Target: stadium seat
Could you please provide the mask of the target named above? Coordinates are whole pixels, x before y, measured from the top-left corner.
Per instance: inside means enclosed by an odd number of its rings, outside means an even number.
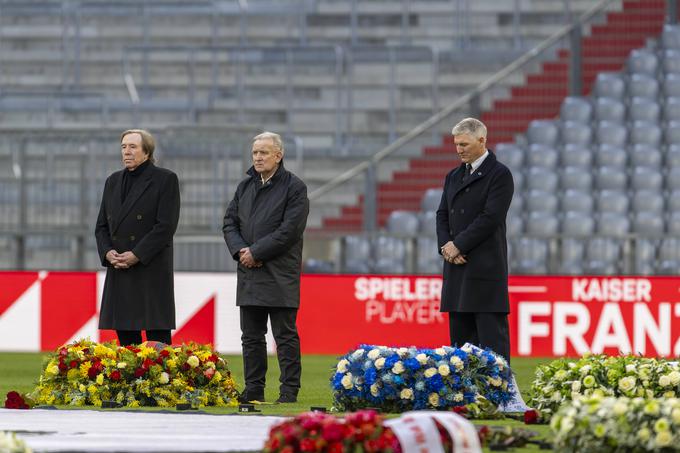
[[[673,191],[680,190],[680,167],[674,166],[669,169],[666,175],[666,187],[669,191]]]
[[[507,217],[506,228],[506,232],[508,237],[517,237],[521,236],[524,232],[524,223],[521,215],[516,213],[509,213]]]
[[[610,121],[602,121],[597,125],[596,132],[596,141],[601,144],[606,144],[623,148],[627,144],[628,134],[627,128],[622,124]]]
[[[585,253],[585,244],[583,240],[569,238],[565,238],[560,241],[559,251],[559,265],[558,272],[563,275],[581,275],[583,272],[583,264]]]
[[[348,273],[358,274],[371,273],[370,263],[372,262],[371,245],[368,238],[361,236],[345,236],[342,240],[343,245],[342,250],[341,266],[343,272]]]
[[[561,224],[561,231],[564,236],[581,237],[587,237],[593,234],[595,230],[595,222],[592,215],[584,212],[569,211],[564,213]]]
[[[373,256],[374,259],[372,268],[375,273],[392,274],[404,274],[406,271],[406,261],[407,257],[406,246],[406,240],[396,237],[380,235],[374,238],[372,242]]]
[[[512,245],[513,255],[513,259],[512,263],[513,273],[520,274],[534,274],[540,275],[548,273],[548,258],[549,258],[547,241],[540,239],[528,238],[524,237],[514,241]]]
[[[656,76],[659,65],[659,59],[654,51],[647,49],[633,49],[630,53],[627,63],[627,69],[632,74],[643,74],[652,76]]]
[[[638,166],[633,169],[633,173],[631,177],[630,188],[636,191],[661,191],[663,187],[663,175],[657,168],[642,166]],[[661,196],[658,192],[657,195]]]
[[[659,237],[665,232],[665,223],[663,217],[655,215],[649,212],[638,212],[633,215],[632,232],[644,237],[650,237],[654,238]]]
[[[579,145],[567,144],[566,143],[560,152],[560,162],[562,166],[587,167],[591,167],[593,160],[593,153],[589,147],[584,147]]]
[[[616,168],[622,171],[626,168],[628,157],[627,153],[624,147],[609,145],[599,145],[595,154],[595,161],[597,166],[602,167]]]
[[[601,212],[612,212],[620,214],[627,214],[629,209],[629,198],[625,192],[616,190],[602,190],[597,195],[597,210]]]
[[[672,144],[668,146],[665,156],[665,165],[670,168],[676,167],[680,167],[680,144]]]
[[[621,246],[618,241],[606,238],[594,238],[589,241],[586,247],[584,263],[584,273],[592,275],[614,275],[620,272],[620,265]]]
[[[596,121],[609,121],[619,123],[625,122],[626,112],[625,106],[622,100],[609,98],[597,98],[594,107]]]
[[[509,209],[508,213],[513,213],[519,215],[523,212],[524,206],[524,197],[522,192],[516,191],[513,196]]]
[[[565,166],[560,171],[560,187],[563,189],[570,189],[591,190],[593,183],[593,177],[590,171],[587,167],[581,167]]]
[[[416,261],[417,273],[431,275],[439,275],[442,273],[443,265],[443,258],[438,254],[437,240],[433,238],[421,237],[417,239],[417,246]]]
[[[414,236],[418,233],[419,227],[419,220],[417,214],[413,212],[400,210],[396,210],[391,212],[386,222],[386,231],[392,234],[403,236]]]
[[[590,146],[592,139],[592,131],[589,124],[571,121],[562,122],[561,129],[561,142],[564,144],[573,144],[581,146]]]
[[[680,49],[680,28],[671,24],[666,24],[663,28],[661,39],[661,44],[664,49]]]
[[[667,237],[662,240],[659,247],[657,265],[656,270],[658,274],[665,275],[676,275],[680,274],[680,239],[673,237]]]
[[[443,191],[443,189],[430,188],[426,190],[421,200],[420,206],[422,211],[435,211],[438,209]]]
[[[524,150],[515,144],[507,143],[501,143],[496,145],[494,150],[498,160],[507,166],[512,169],[521,169],[524,164],[525,154]]]
[[[634,267],[633,272],[637,275],[653,275],[655,272],[655,265],[656,257],[657,241],[648,239],[637,239],[634,245],[635,249],[634,256]]]
[[[591,120],[593,108],[589,100],[585,98],[569,96],[565,98],[561,105],[560,112],[560,117],[562,121],[569,121],[589,124],[590,120]]]
[[[599,73],[596,78],[593,91],[595,95],[600,98],[606,98],[621,99],[625,96],[626,90],[625,82],[621,74],[615,73]]]
[[[673,97],[668,97],[665,101],[663,105],[663,120],[668,121],[680,121],[680,96],[675,96]]]
[[[627,215],[620,214],[615,212],[601,212],[597,218],[597,231],[598,235],[622,238],[626,237],[630,231],[630,222]]]
[[[675,97],[680,96],[680,73],[668,73],[662,81],[662,90],[664,98]]]
[[[657,124],[660,119],[661,113],[661,107],[656,99],[651,99],[638,97],[634,97],[629,101],[628,112],[628,118],[632,121],[649,121]]]
[[[662,133],[662,129],[655,123],[647,121],[634,121],[630,128],[629,140],[632,145],[639,144],[648,146],[652,148],[658,148],[661,143],[663,134]]]
[[[629,97],[640,97],[657,100],[659,91],[659,84],[655,76],[644,74],[631,74],[628,80],[627,91]]]
[[[529,235],[539,237],[551,237],[555,235],[559,232],[559,222],[557,216],[553,213],[541,211],[531,211],[529,214],[526,224],[525,230]]]
[[[594,200],[588,188],[579,189],[578,187],[573,189],[568,189],[564,191],[561,197],[560,210],[565,213],[569,212],[592,213],[594,210]]]
[[[551,147],[555,146],[559,137],[559,130],[554,121],[544,120],[534,120],[529,123],[527,131],[527,138],[530,144],[539,144]]]
[[[423,211],[418,214],[419,226],[418,230],[421,235],[434,236],[436,235],[436,211],[430,211]]]
[[[680,237],[680,211],[674,211],[669,214],[668,218],[667,227],[667,231],[670,236],[676,237]]]
[[[533,167],[529,168],[526,180],[526,187],[530,190],[537,190],[549,192],[555,191],[559,185],[559,179],[557,173],[551,169],[540,167]]]
[[[539,190],[529,190],[525,196],[525,200],[526,206],[529,212],[534,211],[541,211],[553,213],[557,212],[558,202],[557,196],[553,193]]]
[[[680,73],[680,51],[675,49],[664,49],[661,54],[662,58],[662,66],[663,72],[667,74],[672,73]]]
[[[675,213],[680,213],[680,189],[675,191],[671,191],[667,193],[666,197],[666,201],[667,211],[672,214]]]
[[[634,168],[639,167],[646,167],[652,171],[660,171],[661,167],[663,164],[663,153],[657,148],[651,148],[645,145],[636,144],[629,147],[628,152],[628,161],[630,166]]]
[[[526,155],[526,162],[528,166],[535,167],[541,167],[551,169],[556,168],[559,157],[557,150],[549,146],[538,144],[532,144],[529,148]]]
[[[610,166],[603,166],[597,169],[595,180],[596,186],[599,190],[617,190],[622,191],[627,188],[627,176],[624,169]]]

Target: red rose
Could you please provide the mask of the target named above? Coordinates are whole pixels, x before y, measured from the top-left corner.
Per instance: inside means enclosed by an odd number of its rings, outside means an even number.
[[[70,360],[69,367],[72,368],[76,368],[78,365],[78,361],[76,360],[72,360],[71,362]]]
[[[188,363],[184,363],[181,367],[182,370],[185,371],[189,370],[190,369],[190,365]]]
[[[146,374],[146,370],[140,367],[141,368],[137,368],[134,373],[135,377],[140,377]]]
[[[163,363],[163,359],[162,357],[158,357],[154,362],[159,365],[162,365]]]
[[[343,453],[344,451],[343,444],[339,442],[334,442],[336,443],[329,444],[328,447],[328,453]]]
[[[68,366],[62,361],[60,361],[58,367],[60,371],[66,371],[68,368]]]
[[[115,370],[110,373],[110,379],[113,381],[118,381],[121,379],[121,375],[120,371],[116,370]]]
[[[68,355],[68,349],[63,347],[59,349],[59,356],[63,357],[64,356]]]
[[[536,410],[532,409],[531,409],[524,412],[524,420],[525,424],[535,424],[539,423],[540,415]]]
[[[323,439],[330,443],[335,442],[340,442],[345,436],[345,429],[343,425],[339,423],[335,422],[333,423],[327,424],[323,427],[322,431],[322,435]]]
[[[166,358],[169,356],[170,352],[166,349],[165,349],[161,351],[160,354],[161,357]]]
[[[5,408],[10,409],[30,409],[30,407],[24,399],[17,391],[11,391],[7,393],[5,404]]]
[[[148,359],[145,359],[141,367],[147,370],[156,363],[152,360],[147,358]]]
[[[268,445],[269,449],[274,450],[278,450],[281,445],[281,443],[280,436],[275,435],[275,436],[269,438]]]
[[[314,439],[309,438],[305,438],[300,441],[300,451],[305,452],[315,452],[316,450],[316,443]]]
[[[91,379],[95,379],[97,375],[98,373],[99,375],[99,371],[96,366],[92,365],[88,370],[88,377]]]
[[[465,417],[467,416],[468,410],[466,406],[456,406],[451,410],[457,414],[462,416]]]
[[[295,451],[293,447],[289,445],[288,445],[282,449],[280,453],[294,453]]]

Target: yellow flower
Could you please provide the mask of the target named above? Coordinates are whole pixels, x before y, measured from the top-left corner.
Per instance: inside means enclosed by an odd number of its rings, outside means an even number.
[[[404,388],[406,389],[402,389],[400,393],[400,397],[401,399],[410,400],[414,398],[414,394],[413,390],[409,388]]]
[[[198,357],[195,356],[195,355],[191,355],[193,356],[188,357],[187,362],[191,368],[195,368],[199,366],[200,363]]]
[[[96,379],[96,383],[99,385],[103,385],[104,381],[104,375],[101,373],[97,375]]]
[[[67,372],[67,380],[70,381],[75,381],[79,379],[80,377],[80,371],[74,367]]]
[[[78,389],[79,387],[80,392],[85,392],[86,390],[86,388],[84,384],[79,384]]]
[[[426,364],[428,360],[428,356],[426,354],[422,353],[421,353],[416,356],[416,360],[422,365]]]
[[[435,407],[437,407],[439,404],[439,395],[436,393],[431,393],[428,398],[428,400],[429,404]]]
[[[375,362],[375,368],[379,370],[383,368],[385,363],[385,358],[383,357],[379,357]]]
[[[127,367],[127,363],[125,362],[120,362],[117,364],[117,368],[122,369],[126,368]]]
[[[116,353],[114,351],[107,347],[101,344],[97,344],[94,348],[94,352],[95,356],[102,358],[114,358],[116,357]]]
[[[169,381],[169,374],[166,372],[162,372],[159,377],[159,383],[162,384],[167,384]]]
[[[443,376],[448,376],[450,373],[450,369],[448,365],[444,364],[443,364],[438,367],[438,372]]]
[[[437,368],[431,367],[427,369],[426,369],[424,373],[424,375],[426,378],[430,378],[437,374],[438,372]]]
[[[50,364],[46,369],[46,373],[50,375],[55,376],[59,374],[59,369],[57,365],[53,364]]]
[[[135,354],[139,357],[144,358],[144,359],[149,357],[148,356],[153,354],[156,352],[154,348],[147,347],[145,346],[141,346],[140,351]]]
[[[196,354],[200,360],[205,361],[212,355],[212,352],[210,351],[197,351]]]
[[[349,364],[349,362],[347,359],[343,359],[339,361],[336,367],[336,371],[342,373],[346,372]]]
[[[134,408],[139,407],[140,407],[140,405],[139,401],[135,400],[133,400],[126,406]]]
[[[659,432],[664,431],[668,431],[670,428],[670,424],[667,418],[661,417],[654,423],[654,431]]]
[[[214,375],[212,381],[219,382],[222,380],[222,376],[220,372],[218,370]]]
[[[372,396],[377,397],[379,394],[379,389],[378,385],[374,383],[370,387],[370,391]]]
[[[400,374],[404,372],[406,370],[405,369],[402,362],[401,361],[397,361],[392,368],[392,372],[395,374]]]
[[[209,361],[205,363],[205,367],[208,368],[213,368],[214,370],[215,366],[214,362],[210,361]]]
[[[82,363],[79,368],[81,377],[86,378],[88,377],[88,372],[91,366],[92,365],[90,361],[85,361],[87,362]]]
[[[93,394],[95,394],[97,391],[97,387],[93,385],[90,385],[87,389],[88,393]]]

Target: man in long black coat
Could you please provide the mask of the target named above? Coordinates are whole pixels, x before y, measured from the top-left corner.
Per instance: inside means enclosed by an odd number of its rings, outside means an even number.
[[[306,185],[296,176],[284,168],[283,161],[284,150],[281,138],[278,134],[266,132],[254,137],[252,148],[253,166],[247,171],[248,177],[240,183],[224,217],[223,232],[230,255],[238,262],[237,277],[237,304],[240,308],[245,383],[246,387],[240,398],[240,402],[264,400],[265,379],[267,368],[266,333],[268,317],[276,344],[280,373],[279,403],[295,403],[300,387],[301,366],[299,338],[296,325],[297,310],[299,306],[303,235],[309,210]]]
[[[145,130],[133,129],[124,132],[121,136],[121,152],[125,168],[110,175],[106,181],[95,231],[98,250],[102,264],[107,270],[100,312],[99,329],[116,329],[120,345],[139,344],[142,340],[141,331],[146,330],[147,340],[159,341],[167,344],[171,344],[171,329],[175,328],[175,316],[173,266],[173,237],[178,224],[180,208],[178,176],[172,171],[154,166],[155,143],[151,134]]]
[[[512,199],[514,188],[513,180],[510,170],[496,159],[495,155],[486,149],[486,126],[475,118],[467,118],[455,125],[452,132],[456,148],[462,164],[447,174],[442,197],[436,216],[438,244],[444,259],[441,311],[448,312],[451,344],[461,346],[466,342],[492,349],[510,361],[510,346],[507,315],[509,311],[506,227],[506,215]]]

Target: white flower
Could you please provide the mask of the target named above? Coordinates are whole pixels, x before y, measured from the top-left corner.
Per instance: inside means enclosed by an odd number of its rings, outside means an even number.
[[[596,381],[594,377],[590,375],[588,375],[584,377],[583,381],[583,385],[587,388],[591,388],[595,385]]]
[[[343,373],[347,371],[349,363],[350,362],[346,359],[343,359],[338,362],[336,370],[337,370],[337,372]]]
[[[166,372],[162,372],[160,376],[159,377],[159,383],[163,384],[167,384],[168,383],[170,379],[170,375]]]
[[[459,392],[454,395],[453,400],[456,402],[460,402],[464,400],[464,396],[463,394]]]
[[[625,371],[628,373],[635,373],[636,371],[636,365],[632,364],[628,364],[627,366],[626,364]]]
[[[660,418],[655,421],[654,426],[654,431],[659,432],[663,431],[667,431],[670,429],[670,425],[669,420],[663,417]]]
[[[380,357],[380,350],[376,348],[375,348],[370,351],[369,352],[367,355],[369,359],[374,360]]]
[[[365,349],[357,349],[351,354],[351,358],[355,360],[360,359],[363,355],[365,351],[363,350]]]
[[[638,436],[642,441],[646,441],[651,437],[651,433],[649,429],[647,428],[641,428],[638,432]]]
[[[507,361],[501,356],[497,356],[496,359],[496,365],[502,370],[507,365]]]
[[[352,374],[348,373],[342,378],[341,383],[345,389],[350,389],[353,387],[352,378]]]
[[[117,368],[122,369],[123,369],[127,367],[127,363],[125,362],[121,362],[117,363]]]
[[[404,388],[406,389],[402,389],[400,393],[400,398],[403,399],[410,400],[414,398],[414,394],[413,390],[409,388]]]
[[[499,387],[502,383],[502,379],[497,377],[493,378],[489,378],[488,380],[489,382],[492,386]]]
[[[186,362],[191,368],[195,368],[199,366],[200,362],[197,356],[193,355],[189,357],[188,357]]]
[[[673,386],[680,384],[680,372],[676,371],[673,371],[668,375],[671,380],[672,385],[675,385]]]
[[[416,356],[416,360],[422,365],[426,364],[428,360],[427,354],[421,353]]]
[[[407,356],[408,354],[408,348],[402,347],[398,349],[397,348],[397,353],[401,359]]]
[[[438,372],[436,368],[432,367],[425,370],[424,375],[426,378],[430,378],[434,376]]]
[[[655,438],[655,442],[657,447],[665,447],[670,445],[672,441],[672,434],[668,431],[662,431],[658,432]]]
[[[375,361],[375,365],[376,369],[381,370],[384,366],[385,362],[385,358],[384,357],[380,357]]]
[[[581,382],[577,380],[572,382],[572,391],[575,392],[579,392],[581,388]]]
[[[392,368],[392,372],[395,374],[400,374],[404,372],[405,370],[403,363],[401,361],[397,361]]]
[[[591,366],[589,365],[585,365],[579,370],[582,375],[586,375],[589,374],[590,370],[591,370]]]
[[[445,349],[440,347],[440,348],[435,349],[434,353],[435,352],[438,355],[442,356],[446,355],[446,353]]]
[[[664,392],[663,397],[666,398],[672,398],[676,396],[675,392],[671,390]]]
[[[568,375],[568,373],[564,370],[560,370],[555,374],[554,378],[558,381],[564,381]]]
[[[370,386],[370,391],[372,396],[377,397],[379,394],[379,386],[375,383]]]
[[[674,408],[671,412],[671,417],[674,423],[676,424],[680,424],[680,408]]]
[[[555,391],[552,396],[551,399],[553,402],[559,402],[562,400],[562,396],[560,392],[559,391]]]
[[[460,349],[468,353],[472,351],[472,347],[469,343],[465,343]]]
[[[437,407],[439,404],[439,395],[436,393],[431,393],[428,398],[428,400],[429,404],[435,407]]]
[[[462,360],[458,357],[456,356],[452,356],[450,360],[450,362],[454,367],[455,369],[459,371],[463,369],[464,368],[464,364]]]
[[[628,411],[628,407],[626,403],[624,401],[618,400],[614,405],[612,411],[614,415],[619,416],[624,414]]]
[[[438,367],[438,372],[443,376],[448,376],[450,373],[450,369],[448,365],[444,364],[443,364]]]
[[[619,389],[625,393],[625,392],[629,392],[635,388],[636,381],[635,377],[631,376],[621,378],[618,383],[618,385]]]
[[[666,375],[663,375],[659,377],[659,385],[662,387],[667,387],[671,385],[671,380],[670,376]]]

